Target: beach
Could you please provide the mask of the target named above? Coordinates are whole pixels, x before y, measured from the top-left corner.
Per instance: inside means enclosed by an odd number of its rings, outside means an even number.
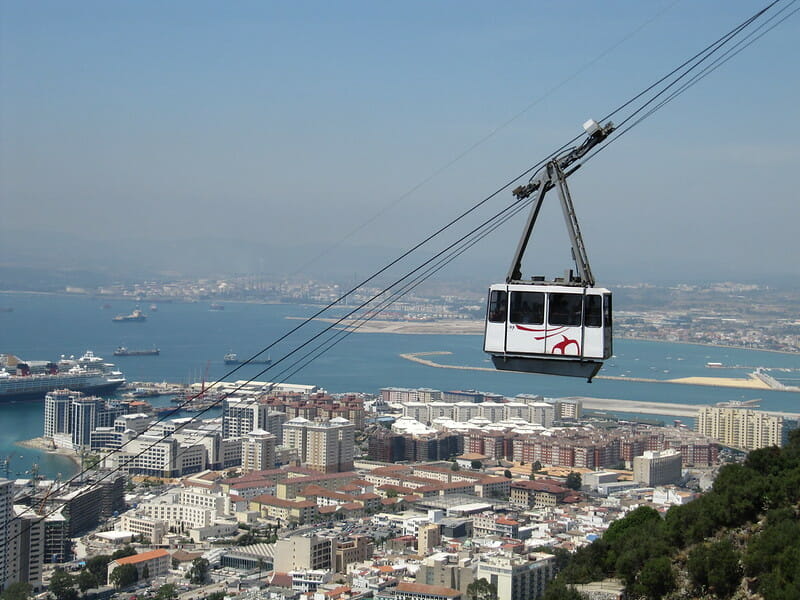
[[[52,440],[42,437],[38,437],[27,440],[19,440],[15,442],[16,445],[41,451],[51,454],[55,454],[69,459],[78,467],[80,467],[81,461],[78,453],[71,449],[61,448],[54,447]]]

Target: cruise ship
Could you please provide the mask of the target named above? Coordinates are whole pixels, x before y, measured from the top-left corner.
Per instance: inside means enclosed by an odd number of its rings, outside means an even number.
[[[59,389],[68,389],[89,394],[110,394],[126,382],[124,376],[113,364],[107,363],[91,351],[86,351],[79,359],[62,357],[58,362],[22,360],[12,354],[0,354],[0,403],[21,400],[31,400],[42,399],[49,392]]]

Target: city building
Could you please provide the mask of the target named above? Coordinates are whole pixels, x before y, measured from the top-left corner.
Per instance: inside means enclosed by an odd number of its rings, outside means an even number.
[[[674,483],[678,482],[681,478],[682,458],[680,452],[673,450],[666,450],[662,451],[645,451],[643,455],[634,458],[634,480],[649,487]]]
[[[129,564],[135,566],[139,580],[147,580],[167,576],[171,564],[170,553],[164,549],[158,549],[152,551],[141,553],[126,557],[113,560],[109,563],[107,574],[109,578],[115,569],[123,565]]]
[[[745,450],[753,450],[770,446],[780,446],[783,441],[783,418],[759,411],[742,408],[716,407],[704,407],[699,410],[696,422],[696,431],[715,439],[727,446]]]
[[[224,401],[222,438],[228,438],[235,437],[240,438],[245,436],[253,430],[260,429],[270,431],[267,417],[271,410],[270,406],[259,402],[254,398],[247,398],[229,397]]]
[[[441,543],[440,525],[435,523],[430,523],[419,528],[418,535],[418,541],[417,549],[419,556],[424,556],[428,554]]]
[[[474,579],[485,579],[496,588],[498,598],[505,600],[535,600],[543,595],[547,582],[555,576],[555,564],[553,555],[539,553],[533,553],[523,556],[506,554],[486,555],[479,555]]]
[[[335,565],[335,558],[333,542],[331,538],[319,537],[313,534],[297,535],[278,540],[275,545],[275,560],[274,567],[276,571],[282,572],[315,570],[332,571]]]
[[[242,438],[241,462],[242,472],[247,473],[251,471],[261,471],[275,468],[275,449],[277,438],[271,432],[261,429],[255,429]]]
[[[310,469],[323,473],[333,473],[352,470],[353,466],[355,425],[349,421],[340,417],[325,421],[313,422],[300,416],[289,421],[283,425],[284,435],[284,445],[297,450],[300,461]]]
[[[11,554],[9,546],[9,524],[13,517],[13,483],[11,480],[0,478],[0,590],[4,590],[9,580],[9,571],[11,558]]]

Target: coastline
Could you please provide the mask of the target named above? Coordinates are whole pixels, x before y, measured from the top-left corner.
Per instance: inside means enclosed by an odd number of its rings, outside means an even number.
[[[750,373],[747,378],[701,377],[688,377],[669,379],[658,379],[635,377],[627,377],[607,375],[596,375],[593,379],[599,379],[619,381],[707,386],[713,387],[771,391],[797,392],[797,390],[786,386],[780,387],[773,387],[754,373]],[[494,372],[495,368],[485,367],[478,367],[459,365],[448,365],[436,362],[424,357],[448,355],[453,354],[448,351],[435,351],[431,352],[405,353],[398,355],[404,359],[431,367],[448,369],[485,371]]]
[[[74,450],[63,448],[58,448],[53,446],[52,440],[42,437],[37,437],[27,440],[22,440],[14,441],[15,445],[41,451],[50,454],[55,454],[69,459],[75,465],[78,470],[81,466],[81,461],[79,455]]]
[[[354,333],[384,333],[404,335],[484,335],[484,321],[480,320],[443,319],[427,321],[391,321],[374,319],[362,324],[362,319],[345,319],[335,327],[339,330],[348,330],[355,326]],[[658,343],[667,343],[715,348],[719,348],[760,352],[767,352],[792,356],[800,356],[800,353],[782,350],[697,342],[664,340],[660,338],[650,338],[632,335],[615,335],[615,339],[640,341]],[[338,323],[338,319],[316,316],[313,320],[331,324]],[[303,320],[303,317],[289,317],[284,318],[291,320]]]

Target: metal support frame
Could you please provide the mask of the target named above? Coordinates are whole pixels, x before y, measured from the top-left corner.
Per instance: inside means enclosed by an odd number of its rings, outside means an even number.
[[[518,282],[522,280],[521,263],[545,196],[549,190],[555,188],[558,193],[572,249],[572,255],[576,265],[578,277],[564,282],[563,285],[573,285],[594,286],[594,279],[568,187],[565,174],[557,160],[552,160],[535,176],[531,183],[536,187],[537,194],[527,220],[526,224],[514,255],[513,261],[506,278],[507,283]]]
[[[572,249],[572,254],[577,270],[577,277],[570,276],[568,281],[550,282],[566,285],[579,285],[585,287],[593,287],[595,283],[567,183],[567,177],[580,167],[580,164],[572,166],[598,144],[605,140],[615,128],[610,122],[602,128],[591,120],[595,127],[584,142],[564,155],[549,160],[542,169],[532,177],[527,185],[520,186],[513,191],[514,195],[521,200],[529,197],[532,193],[537,192],[522,235],[518,243],[511,266],[506,277],[506,283],[522,282],[521,263],[545,196],[553,188],[557,189]],[[573,167],[566,173],[568,167]]]

